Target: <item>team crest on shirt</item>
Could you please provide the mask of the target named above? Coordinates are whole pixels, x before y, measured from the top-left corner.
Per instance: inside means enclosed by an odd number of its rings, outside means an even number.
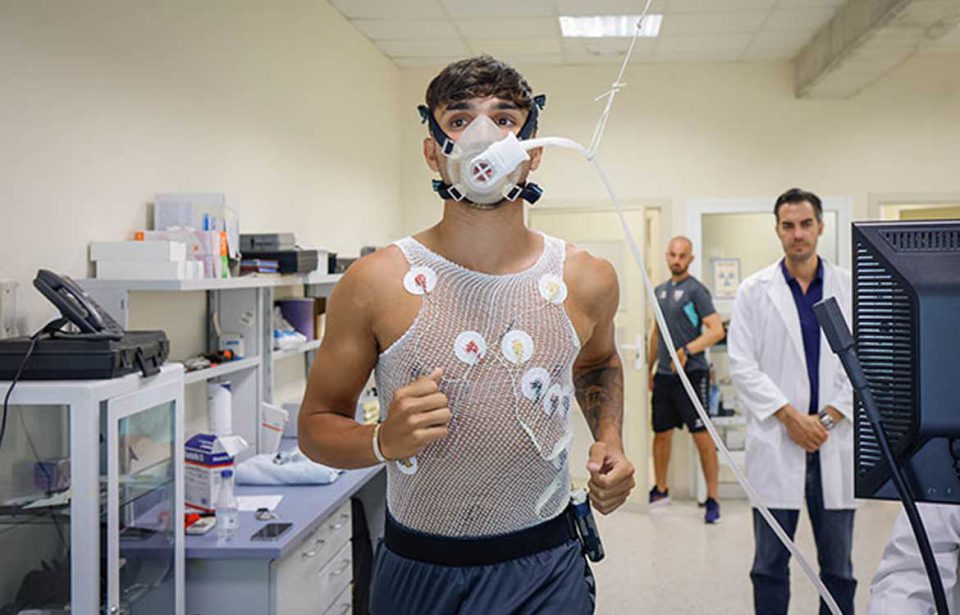
[[[684,296],[684,292],[686,292],[682,289],[677,289],[673,291],[673,301],[678,301]]]

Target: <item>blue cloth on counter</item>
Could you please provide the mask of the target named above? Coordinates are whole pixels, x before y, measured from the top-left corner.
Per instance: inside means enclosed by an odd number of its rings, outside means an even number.
[[[291,485],[328,484],[336,480],[342,471],[318,464],[310,460],[298,450],[280,455],[283,462],[279,464],[274,462],[275,455],[264,454],[255,456],[237,465],[236,470],[236,484],[259,485]]]

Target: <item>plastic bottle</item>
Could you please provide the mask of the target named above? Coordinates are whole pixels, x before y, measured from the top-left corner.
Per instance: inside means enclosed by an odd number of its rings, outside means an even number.
[[[226,469],[220,472],[222,480],[215,507],[216,515],[216,526],[218,538],[218,543],[224,543],[232,540],[236,535],[239,523],[239,516],[238,503],[234,493],[234,474],[232,469]]]

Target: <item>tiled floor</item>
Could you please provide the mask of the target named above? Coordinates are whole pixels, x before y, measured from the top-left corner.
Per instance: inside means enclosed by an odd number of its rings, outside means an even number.
[[[753,553],[752,514],[745,500],[722,501],[722,524],[707,527],[702,520],[703,510],[690,501],[675,501],[665,508],[646,513],[622,511],[597,520],[608,556],[594,570],[598,584],[598,613],[606,615],[635,614],[747,614],[752,612],[752,591],[748,575]],[[870,584],[899,508],[899,503],[868,502],[859,509],[856,517],[853,560],[858,584],[856,607],[858,613],[866,613]],[[814,615],[818,612],[816,591],[794,562],[792,566],[792,587],[791,614]],[[799,546],[816,568],[816,552],[808,520],[804,511],[798,531]]]

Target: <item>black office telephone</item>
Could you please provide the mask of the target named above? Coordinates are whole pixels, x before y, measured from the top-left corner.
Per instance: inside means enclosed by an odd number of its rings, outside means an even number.
[[[169,341],[163,331],[126,331],[74,281],[42,268],[33,280],[35,288],[56,306],[61,315],[30,336],[0,340],[0,380],[92,379],[113,378],[135,372],[148,376],[156,375],[169,354]],[[80,331],[63,330],[68,323],[73,323]]]
[[[39,269],[33,285],[49,300],[56,306],[64,318],[78,327],[83,334],[99,334],[102,338],[119,340],[124,336],[123,328],[100,306],[70,278],[45,269]]]

